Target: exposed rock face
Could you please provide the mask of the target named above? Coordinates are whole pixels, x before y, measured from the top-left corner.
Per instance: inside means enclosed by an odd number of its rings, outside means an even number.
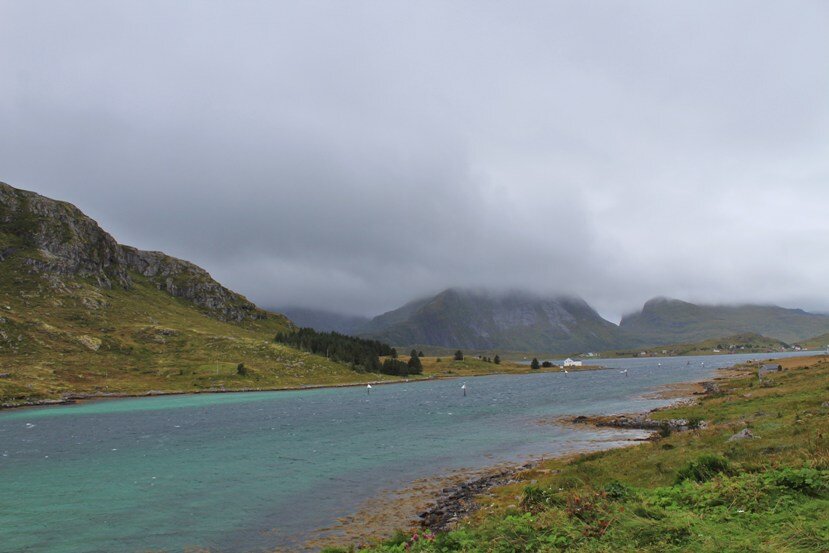
[[[35,247],[39,255],[27,257],[26,263],[35,271],[95,278],[101,287],[110,287],[114,283],[129,287],[130,282],[121,248],[113,238],[99,227],[95,221],[85,215],[73,205],[53,200],[34,193],[16,189],[0,182],[0,229],[18,238],[18,242],[2,249],[15,251]]]
[[[129,289],[134,285],[133,276],[138,274],[150,280],[156,287],[205,309],[219,319],[231,321],[265,318],[267,314],[245,298],[220,285],[203,269],[193,264],[158,252],[142,251],[132,247],[120,245],[94,221],[71,204],[50,199],[32,192],[17,189],[0,182],[0,263],[14,255],[20,255],[32,272],[54,276],[75,276],[93,279],[101,289],[119,286]]]

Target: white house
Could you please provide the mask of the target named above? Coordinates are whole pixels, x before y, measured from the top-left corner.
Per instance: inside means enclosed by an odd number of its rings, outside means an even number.
[[[570,358],[568,358],[564,360],[563,365],[565,367],[573,367],[573,366],[577,367],[582,366],[582,361],[575,361]]]

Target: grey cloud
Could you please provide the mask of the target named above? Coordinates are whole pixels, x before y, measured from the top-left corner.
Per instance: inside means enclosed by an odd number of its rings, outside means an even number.
[[[640,3],[341,2],[80,2],[0,2],[0,180],[78,204],[123,242],[167,252],[200,263],[224,283],[264,305],[298,304],[370,315],[447,286],[481,286],[579,294],[614,319],[656,294],[702,301],[760,301],[827,310],[829,177],[829,74],[824,67],[829,45],[829,9],[824,2]]]

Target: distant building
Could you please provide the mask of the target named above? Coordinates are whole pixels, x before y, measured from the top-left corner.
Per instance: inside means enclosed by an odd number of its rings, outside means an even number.
[[[563,365],[565,367],[577,367],[582,366],[582,361],[576,361],[570,358],[568,358],[564,360]]]

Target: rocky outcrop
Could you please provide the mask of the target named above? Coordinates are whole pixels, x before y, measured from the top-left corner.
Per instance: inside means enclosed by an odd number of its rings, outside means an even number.
[[[585,424],[592,424],[598,427],[608,427],[628,429],[655,430],[669,429],[671,431],[683,431],[695,428],[706,428],[705,421],[696,421],[692,422],[685,419],[673,419],[657,420],[651,419],[647,414],[635,414],[633,415],[619,415],[588,417],[580,416],[573,418],[571,422]]]
[[[747,428],[731,436],[728,440],[729,442],[756,438],[756,436]]]
[[[116,240],[75,206],[0,183],[0,264],[18,255],[31,272],[53,277],[74,276],[90,279],[103,289],[118,286],[128,289],[134,286],[134,278],[139,275],[170,295],[190,302],[222,320],[237,321],[266,318],[268,314],[240,295],[229,290],[211,278],[207,271],[193,264],[159,252],[145,251],[118,244]]]
[[[184,299],[198,306],[214,313],[222,320],[239,321],[247,319],[259,319],[268,316],[265,311],[261,310],[242,296],[224,287],[212,278],[207,271],[192,263],[169,256],[161,252],[143,251],[127,246],[121,246],[126,264],[130,270],[147,278],[158,288],[164,290],[172,296]]]
[[[25,262],[34,272],[43,272],[61,275],[74,275],[93,278],[101,287],[110,287],[114,284],[129,286],[130,280],[120,247],[114,238],[100,228],[95,221],[85,215],[73,205],[53,200],[31,192],[16,189],[0,182],[0,231],[15,238],[16,244],[3,244],[5,252],[10,250],[17,255],[28,252]]]
[[[534,464],[530,463],[523,465],[520,469],[516,468],[501,470],[485,476],[444,489],[434,505],[419,515],[421,526],[435,532],[441,532],[449,530],[453,524],[478,509],[479,505],[475,500],[476,496],[494,487],[506,485],[518,481],[517,474],[520,470],[532,468]]]

